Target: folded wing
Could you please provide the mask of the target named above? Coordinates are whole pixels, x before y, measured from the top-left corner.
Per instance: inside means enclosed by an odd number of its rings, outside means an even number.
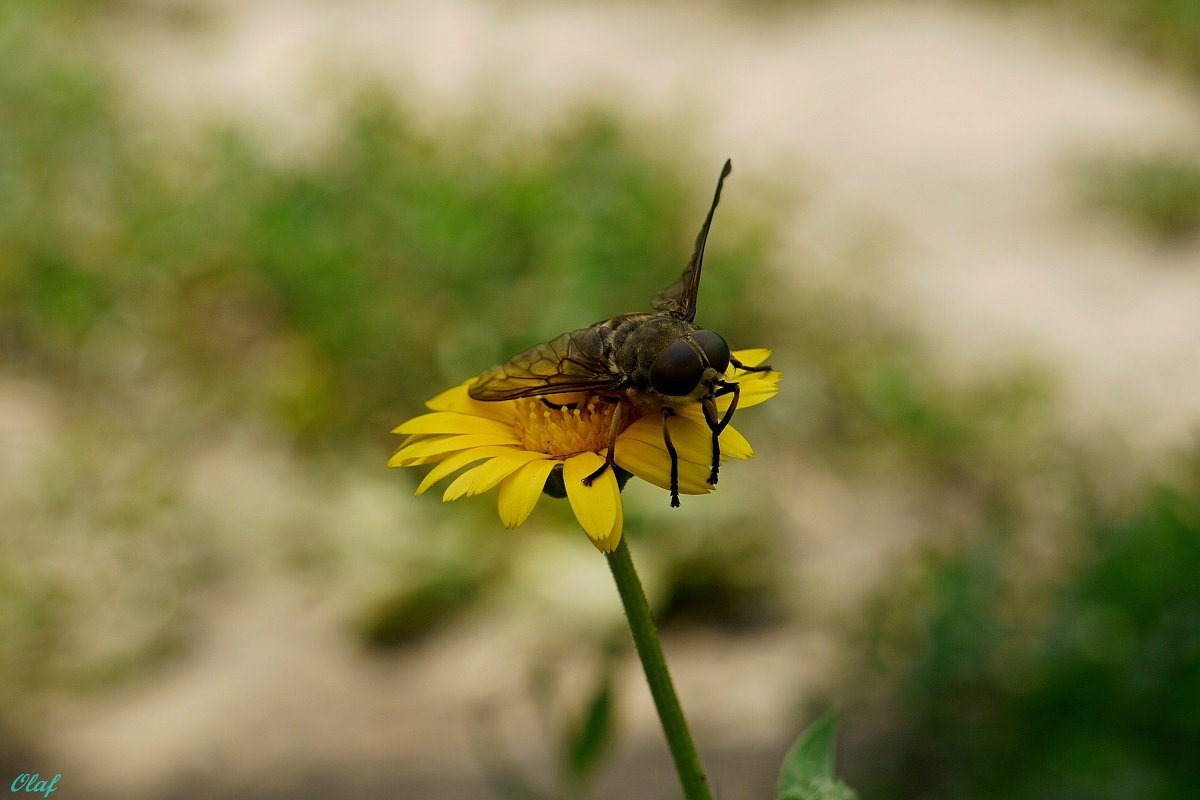
[[[623,381],[612,362],[612,329],[601,324],[561,334],[555,339],[535,346],[484,373],[468,388],[468,394],[476,400],[497,401],[578,391],[597,392],[619,389]]]

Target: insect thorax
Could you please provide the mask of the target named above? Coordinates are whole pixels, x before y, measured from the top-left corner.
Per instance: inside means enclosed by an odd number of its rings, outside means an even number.
[[[630,314],[623,316],[614,331],[613,345],[614,349],[614,365],[625,378],[629,388],[636,392],[652,392],[649,375],[652,365],[665,348],[680,338],[685,337],[698,328],[691,323],[666,314]]]

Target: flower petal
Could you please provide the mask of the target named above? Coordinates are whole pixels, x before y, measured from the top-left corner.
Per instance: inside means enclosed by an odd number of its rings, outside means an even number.
[[[612,533],[617,517],[617,508],[621,503],[619,490],[614,472],[611,468],[605,470],[588,486],[583,485],[583,479],[604,465],[604,458],[596,453],[585,452],[565,460],[563,477],[570,505],[585,532],[594,542],[606,540]]]
[[[593,544],[603,553],[607,554],[613,552],[620,541],[623,529],[623,512],[622,503],[618,501],[616,509],[617,514],[613,529],[608,536],[601,540],[593,540]]]
[[[779,390],[778,385],[783,373],[773,370],[769,372],[741,373],[735,378],[740,387],[740,394],[738,406],[738,410],[757,405],[775,396]],[[724,395],[716,400],[717,408],[723,412],[729,405],[732,400],[732,395]]]
[[[680,459],[703,465],[711,464],[711,432],[701,414],[686,413],[670,417],[669,427],[672,442],[677,451]],[[662,430],[662,417],[655,415],[648,415],[640,419],[620,434],[618,444],[623,439],[634,439],[657,447],[666,453]]]
[[[545,455],[512,449],[482,464],[460,474],[447,488],[443,496],[443,502],[450,502],[465,495],[472,496],[487,491],[524,465],[537,460],[546,460]]]
[[[388,462],[388,466],[410,466],[440,460],[450,453],[476,447],[520,444],[511,433],[503,434],[486,434],[473,434],[438,436],[419,440],[399,449]]]
[[[511,449],[482,465],[476,478],[468,493],[474,495],[488,491],[510,475],[528,463],[539,460],[547,460],[547,456],[543,454],[524,450]]]
[[[499,491],[498,510],[501,521],[506,528],[510,529],[520,526],[529,516],[541,495],[547,479],[553,469],[559,462],[548,459],[529,462],[501,481]]]
[[[670,459],[660,438],[657,445],[633,439],[618,439],[615,454],[615,460],[619,466],[646,481],[665,489],[670,489]],[[679,492],[694,495],[707,493],[712,489],[706,482],[710,468],[709,464],[698,464],[680,459],[678,463]]]
[[[726,458],[748,459],[754,456],[753,448],[745,437],[730,424],[720,435],[719,440],[722,462]]]
[[[513,428],[493,419],[463,413],[449,412],[435,412],[412,418],[391,431],[397,434],[478,434],[482,433],[511,434]]]
[[[472,377],[461,384],[443,392],[426,402],[426,406],[434,411],[455,412],[488,418],[510,425],[514,417],[513,404],[505,402],[488,402],[473,400],[468,393],[468,388],[478,378]]]
[[[754,453],[753,448],[745,437],[731,425],[727,425],[720,435],[720,452],[722,463],[728,458],[747,459],[753,457]],[[711,462],[711,431],[699,406],[686,408],[677,414],[677,418],[686,418],[703,428],[704,435],[709,443],[706,448],[707,458]],[[672,428],[673,442],[679,450],[679,444],[675,440],[675,425],[683,423],[674,423]],[[699,461],[694,450],[690,451],[690,460]],[[645,438],[640,432],[638,438]],[[688,432],[694,429],[689,425]]]
[[[435,484],[452,473],[473,462],[487,458],[492,458],[519,451],[512,447],[495,446],[475,448],[456,453],[437,463],[423,479],[416,490],[415,495],[421,495]]]
[[[450,502],[459,499],[469,492],[484,465],[478,465],[467,470],[458,475],[446,488],[443,495],[443,502]]]

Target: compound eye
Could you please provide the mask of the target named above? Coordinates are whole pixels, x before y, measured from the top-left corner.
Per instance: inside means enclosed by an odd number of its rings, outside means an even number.
[[[692,339],[700,346],[708,361],[708,365],[718,372],[723,374],[728,367],[731,355],[729,346],[719,334],[708,330],[697,330],[692,333]]]
[[[698,355],[689,343],[683,339],[679,339],[662,351],[653,364],[650,371],[650,383],[655,390],[666,396],[683,396],[689,394],[699,383],[704,373],[704,367]]]

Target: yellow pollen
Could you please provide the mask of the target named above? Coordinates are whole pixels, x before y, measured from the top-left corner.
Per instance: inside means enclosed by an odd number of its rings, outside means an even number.
[[[516,401],[516,416],[513,425],[514,431],[526,450],[543,453],[557,457],[564,457],[584,452],[604,451],[608,445],[611,425],[616,403],[593,396],[586,398],[581,407],[564,406],[560,408],[551,407],[540,398],[522,398]],[[633,421],[627,418],[622,420],[624,427]]]

